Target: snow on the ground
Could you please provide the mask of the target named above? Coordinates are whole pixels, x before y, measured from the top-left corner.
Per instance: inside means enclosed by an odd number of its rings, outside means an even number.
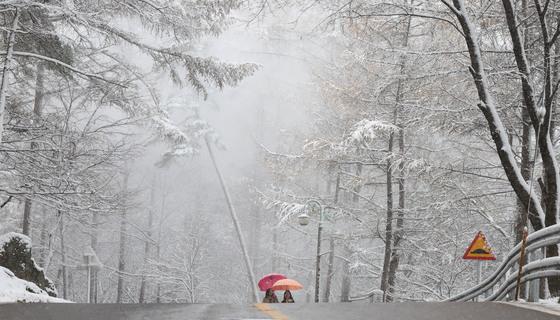
[[[554,310],[560,312],[560,304],[558,303],[559,299],[560,298],[556,297],[554,298],[544,299],[540,299],[538,303],[535,304],[537,304],[545,306],[548,309]]]
[[[18,302],[31,303],[66,303],[71,302],[66,300],[49,296],[45,291],[41,289],[35,284],[18,278],[8,269],[0,266],[0,303],[14,303]]]
[[[543,299],[540,299],[539,302],[526,302],[525,300],[521,299],[515,302],[502,302],[504,303],[512,305],[519,307],[530,309],[555,315],[560,316],[560,305],[558,302],[558,298]]]

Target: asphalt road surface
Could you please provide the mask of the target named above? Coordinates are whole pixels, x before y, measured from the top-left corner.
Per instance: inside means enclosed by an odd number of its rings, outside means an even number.
[[[98,320],[184,320],[188,319],[253,320],[273,319],[280,320],[321,320],[325,319],[350,320],[354,319],[385,320],[480,320],[489,319],[520,320],[560,320],[560,314],[543,312],[501,303],[473,303],[408,303],[374,304],[345,303],[341,304],[260,304],[243,306],[239,305],[215,304],[147,304],[143,305],[133,304],[99,304],[95,305],[77,304],[12,304],[0,305],[0,320]]]

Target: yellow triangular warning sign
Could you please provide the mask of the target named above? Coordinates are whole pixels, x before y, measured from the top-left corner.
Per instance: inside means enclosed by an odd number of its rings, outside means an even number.
[[[495,256],[492,252],[492,250],[485,237],[483,233],[479,231],[470,245],[464,254],[463,259],[478,260],[496,260]]]

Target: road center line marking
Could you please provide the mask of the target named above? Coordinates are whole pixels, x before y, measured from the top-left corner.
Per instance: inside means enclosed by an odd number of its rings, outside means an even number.
[[[265,314],[269,316],[274,320],[289,320],[289,318],[285,315],[276,309],[271,306],[270,304],[266,303],[259,303],[255,304],[255,306],[258,310]]]

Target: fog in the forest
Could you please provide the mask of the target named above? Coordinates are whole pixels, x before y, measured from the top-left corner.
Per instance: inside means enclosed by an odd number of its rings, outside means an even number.
[[[324,53],[315,43],[307,41],[304,27],[292,22],[282,23],[293,20],[290,14],[268,16],[261,21],[245,21],[247,16],[240,13],[240,21],[236,21],[228,31],[216,38],[209,38],[203,43],[201,52],[229,62],[251,62],[259,65],[259,71],[235,87],[222,90],[211,90],[206,100],[188,93],[186,103],[197,110],[199,118],[208,123],[217,142],[215,149],[217,163],[232,194],[234,206],[242,222],[242,230],[252,254],[257,276],[272,272],[288,272],[305,275],[313,269],[312,250],[308,251],[310,257],[297,263],[310,270],[305,272],[270,261],[274,256],[273,233],[282,246],[301,247],[303,241],[313,242],[312,237],[306,239],[276,228],[276,221],[262,209],[260,192],[265,192],[275,182],[264,164],[263,155],[266,151],[297,152],[303,141],[298,141],[298,135],[309,130],[306,125],[313,119],[313,111],[320,102],[319,95],[313,81],[312,73],[315,66],[309,61]],[[245,298],[236,287],[246,280],[242,254],[215,169],[210,160],[207,148],[203,145],[196,156],[180,158],[162,167],[156,165],[162,155],[161,145],[148,146],[145,153],[132,163],[130,177],[131,185],[137,185],[143,194],[138,205],[139,219],[145,219],[151,202],[149,194],[154,187],[156,214],[165,217],[163,234],[170,229],[179,234],[191,230],[173,229],[173,221],[184,223],[190,228],[204,225],[203,237],[207,242],[205,258],[199,262],[218,273],[215,283],[217,291],[206,296],[199,301],[239,302]],[[166,89],[170,99],[184,96],[185,89],[176,88]],[[170,111],[175,121],[181,121],[185,115],[179,107]],[[217,280],[222,276],[235,279],[230,288]],[[298,299],[305,299],[304,295],[295,293]],[[228,260],[218,260],[225,255]]]
[[[11,279],[27,298],[0,283],[0,301],[52,301],[57,298],[83,303],[249,303],[263,300],[265,290],[257,284],[263,276],[275,272],[300,283],[291,284],[295,302],[369,302],[467,300],[486,295],[494,300],[511,282],[523,238],[555,231],[560,205],[559,136],[556,90],[560,81],[560,24],[556,17],[560,3],[535,9],[525,1],[441,1],[414,0],[368,1],[261,0],[257,1],[126,0],[120,1],[12,1],[0,3],[0,278]],[[530,261],[545,259],[538,267],[557,268],[558,245],[543,242],[531,248]],[[543,271],[537,277],[545,279],[526,296],[559,297],[560,279]],[[472,287],[487,277],[494,277],[492,296]]]

